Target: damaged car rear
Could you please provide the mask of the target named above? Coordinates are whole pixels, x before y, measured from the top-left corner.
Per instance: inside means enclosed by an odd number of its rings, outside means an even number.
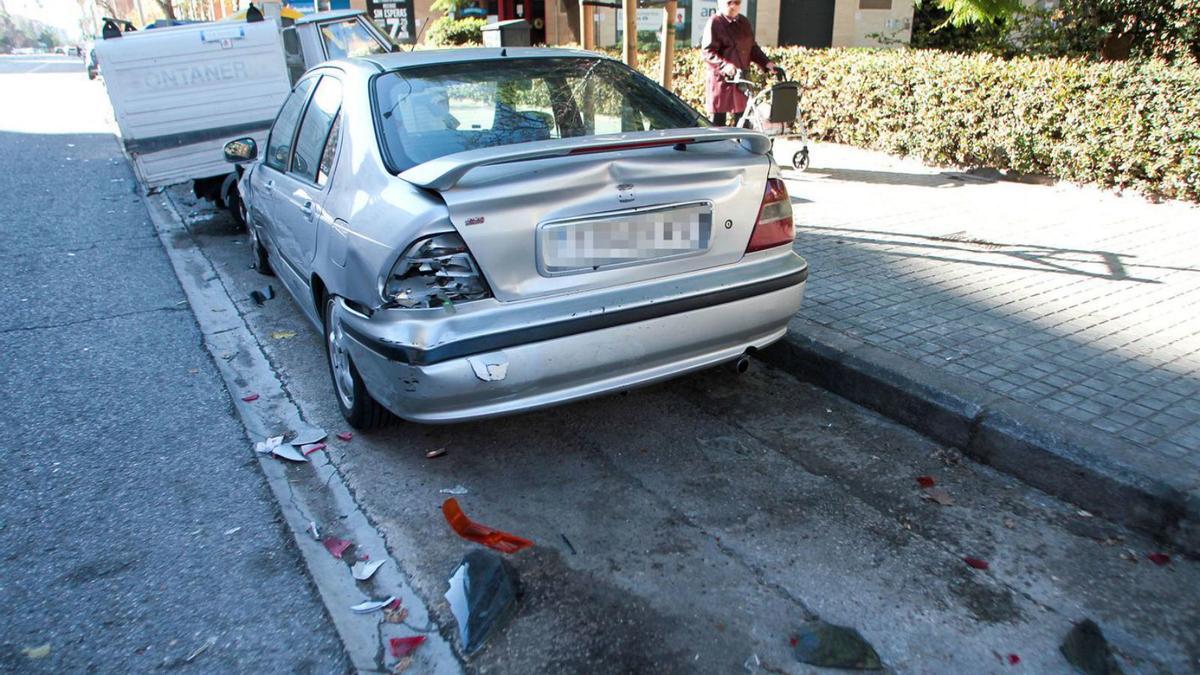
[[[358,429],[376,426],[390,413],[415,422],[452,422],[529,410],[641,385],[733,360],[780,338],[802,301],[808,265],[793,252],[792,206],[765,137],[746,130],[715,128],[668,91],[616,61],[582,51],[469,49],[395,54],[328,63],[307,73],[280,110],[263,157],[244,169],[242,179],[257,267],[275,272],[323,335],[336,397],[345,418]],[[226,148],[231,160],[256,159],[257,149],[244,138]]]

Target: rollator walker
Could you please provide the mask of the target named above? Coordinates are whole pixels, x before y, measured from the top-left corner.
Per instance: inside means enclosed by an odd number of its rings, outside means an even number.
[[[781,68],[776,68],[775,73],[778,80],[775,84],[758,90],[758,85],[746,79],[743,71],[739,69],[734,76],[726,81],[737,86],[748,98],[747,106],[737,122],[738,127],[758,131],[772,138],[772,150],[776,139],[799,140],[802,148],[792,155],[791,164],[796,170],[803,171],[809,167],[808,134],[799,116],[801,99],[801,85],[797,82],[787,80],[786,72]]]

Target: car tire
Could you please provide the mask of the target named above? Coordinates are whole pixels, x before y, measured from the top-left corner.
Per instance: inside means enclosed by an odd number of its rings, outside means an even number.
[[[270,262],[268,252],[259,239],[256,227],[251,223],[247,223],[247,229],[249,234],[251,254],[252,260],[251,267],[260,274],[267,276],[274,276],[274,272]]]
[[[342,343],[346,339],[339,326],[333,320],[333,310],[337,300],[336,296],[328,296],[324,303],[323,320],[325,344],[328,364],[336,401],[343,416],[352,427],[361,431],[368,431],[382,427],[392,419],[391,414],[369,394],[349,354],[344,348]]]

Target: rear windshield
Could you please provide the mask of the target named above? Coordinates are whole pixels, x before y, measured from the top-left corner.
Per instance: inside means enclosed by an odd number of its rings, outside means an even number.
[[[375,86],[375,104],[383,135],[384,150],[393,170],[400,171],[432,159],[461,151],[542,140],[624,132],[701,127],[708,123],[694,110],[644,76],[613,60],[594,58],[560,58],[510,59],[464,62],[408,68],[378,76]]]

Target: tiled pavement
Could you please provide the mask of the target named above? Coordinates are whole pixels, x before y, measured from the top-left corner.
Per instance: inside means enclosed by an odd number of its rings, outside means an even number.
[[[843,146],[818,145],[813,148],[812,167],[806,173],[787,172],[798,228],[796,249],[810,261],[811,277],[801,317],[1022,402],[1122,439],[1127,455],[1119,459],[1152,474],[1170,470],[1174,484],[1200,488],[1200,208],[1180,203],[1152,204],[1140,197],[1068,185],[1043,186],[990,180]]]

